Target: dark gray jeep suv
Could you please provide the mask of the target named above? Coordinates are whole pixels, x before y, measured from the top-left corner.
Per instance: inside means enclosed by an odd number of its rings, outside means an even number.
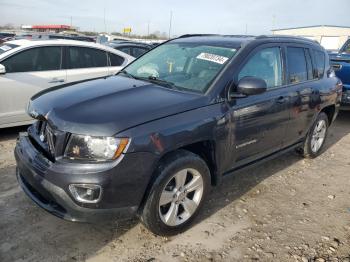
[[[218,185],[224,176],[231,174],[235,171],[278,155],[294,148],[307,157],[316,157],[321,151],[325,141],[328,127],[334,120],[337,114],[343,86],[331,70],[327,53],[320,45],[307,39],[275,36],[246,37],[242,36],[186,35],[160,45],[137,59],[116,76],[93,80],[43,91],[32,98],[27,112],[38,121],[19,137],[15,151],[18,181],[23,189],[34,202],[56,216],[73,221],[91,221],[139,216],[146,227],[156,234],[166,235],[175,234],[184,230],[193,222],[211,188]]]

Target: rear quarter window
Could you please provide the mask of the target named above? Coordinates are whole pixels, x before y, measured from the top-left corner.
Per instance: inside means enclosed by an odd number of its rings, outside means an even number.
[[[124,62],[125,59],[123,57],[110,53],[109,54],[110,62],[110,66],[121,66]]]
[[[319,79],[323,77],[325,69],[325,56],[324,52],[320,51],[314,50],[315,63],[314,76],[317,79]]]

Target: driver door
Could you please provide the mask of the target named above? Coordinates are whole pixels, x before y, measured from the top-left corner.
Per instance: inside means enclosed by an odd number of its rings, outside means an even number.
[[[230,118],[233,124],[233,128],[230,141],[233,141],[232,156],[233,169],[240,166],[268,155],[281,149],[286,130],[287,124],[289,120],[288,95],[287,87],[283,86],[284,80],[284,76],[282,52],[282,48],[279,46],[267,45],[254,50],[249,56],[235,77],[235,84],[244,77],[249,76],[261,78],[267,83],[267,91],[261,94],[233,98],[230,111]]]

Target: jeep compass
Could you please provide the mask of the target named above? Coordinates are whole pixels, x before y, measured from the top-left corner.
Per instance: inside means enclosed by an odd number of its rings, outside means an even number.
[[[296,150],[306,157],[313,158],[320,154],[325,143],[328,128],[336,117],[341,99],[342,85],[330,67],[328,55],[318,43],[303,38],[272,36],[257,36],[186,35],[167,42],[146,53],[125,68],[115,76],[45,90],[31,98],[27,113],[37,120],[25,133],[21,133],[15,149],[18,181],[26,194],[37,204],[52,214],[67,220],[91,222],[112,219],[122,219],[138,216],[144,225],[153,232],[160,235],[172,235],[183,231],[190,226],[203,205],[211,189],[216,189],[224,177],[244,168],[291,150]]]

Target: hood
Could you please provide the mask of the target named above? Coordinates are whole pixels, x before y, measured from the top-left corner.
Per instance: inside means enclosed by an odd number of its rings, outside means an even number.
[[[105,78],[89,81],[67,86],[63,86],[45,90],[31,98],[28,108],[28,113],[35,118],[41,118],[45,117],[54,128],[62,131],[79,134],[85,134],[99,136],[111,136],[129,128],[170,115],[176,114],[203,106],[208,103],[208,98],[203,95],[173,90],[154,84],[121,76],[114,76]]]
[[[348,53],[329,53],[330,60],[334,61],[338,61],[340,62],[344,61],[345,62],[349,62],[350,60],[350,54]]]

